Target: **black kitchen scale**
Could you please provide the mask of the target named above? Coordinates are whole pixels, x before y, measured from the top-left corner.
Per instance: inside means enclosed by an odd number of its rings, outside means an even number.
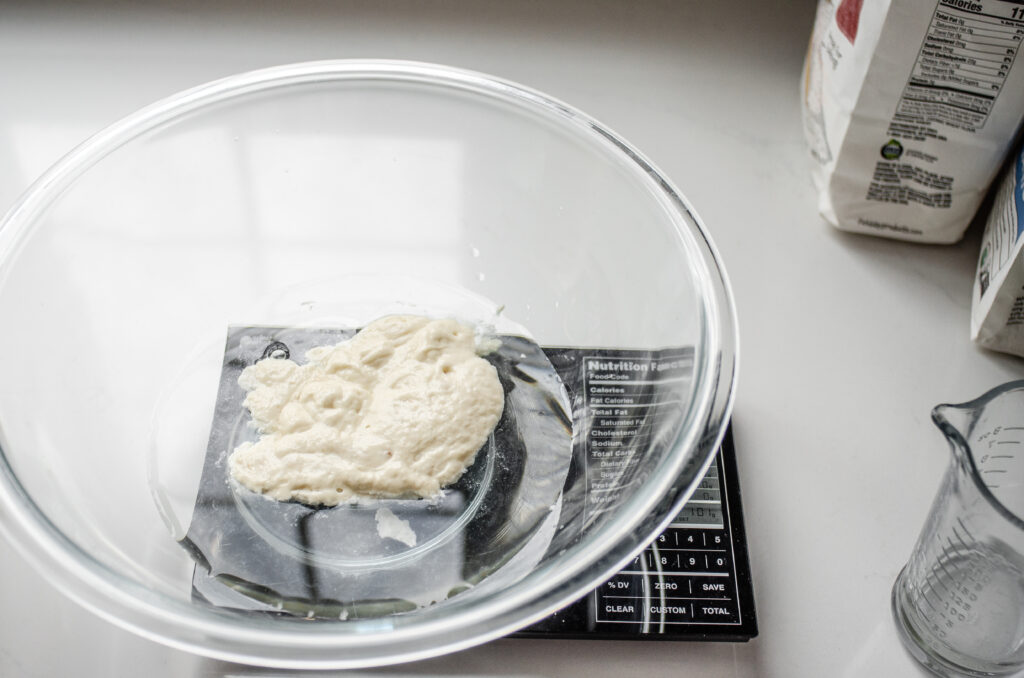
[[[242,407],[238,377],[242,369],[258,360],[300,354],[310,347],[331,344],[354,333],[350,330],[235,327],[229,331],[217,404],[200,489],[188,534],[180,541],[196,561],[192,597],[207,604],[262,614],[342,619],[406,612],[415,605],[387,595],[390,580],[372,570],[355,572],[314,565],[265,535],[293,534],[298,545],[307,549],[312,542],[359,544],[351,512],[322,511],[295,503],[254,502],[241,508],[227,481],[223,454],[236,445],[229,440]],[[758,635],[731,430],[729,431],[691,498],[661,535],[623,570],[577,602],[514,635],[536,637],[744,641]],[[532,345],[563,385],[572,408],[573,455],[563,503],[587,518],[616,508],[620,496],[643,468],[642,460],[652,444],[655,422],[673,419],[662,411],[686,409],[685,385],[692,377],[694,350],[686,347],[655,350],[576,348],[542,348]],[[521,338],[503,336],[501,353],[525,358],[531,343]],[[381,549],[391,543],[369,527],[370,541]],[[530,376],[513,367],[504,366],[522,381]],[[267,532],[274,519],[286,525],[277,532]],[[376,596],[371,585],[384,587]],[[413,576],[400,571],[387,576]]]

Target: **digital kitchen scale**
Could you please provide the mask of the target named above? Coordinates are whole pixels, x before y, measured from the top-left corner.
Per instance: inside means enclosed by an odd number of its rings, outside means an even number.
[[[514,635],[522,637],[691,640],[696,641],[745,641],[757,635],[755,607],[743,520],[735,450],[730,428],[699,486],[666,530],[623,570],[589,594],[550,617]],[[671,352],[598,351],[598,357],[604,361],[628,359],[628,365],[639,367],[638,376],[629,375],[616,390],[620,401],[635,401],[628,413],[631,420],[642,419],[648,408],[657,404],[658,382],[643,378],[645,360],[664,360]],[[576,394],[588,399],[589,394],[608,390],[591,388],[587,369],[579,369],[579,357],[557,349],[548,349],[549,356],[558,369],[571,398]],[[612,417],[589,420],[582,446],[592,465],[600,454],[599,441],[630,424]],[[600,413],[601,403],[586,402],[586,408]],[[589,493],[602,491],[592,482]]]
[[[375,525],[373,512],[322,510],[297,503],[240,502],[227,481],[223,452],[236,446],[231,437],[238,426],[244,395],[237,381],[242,369],[258,360],[301,354],[313,346],[332,344],[354,332],[340,329],[236,327],[229,329],[215,415],[193,520],[182,543],[196,561],[192,594],[195,599],[216,606],[265,614],[284,614],[335,619],[402,613],[415,605],[390,593],[394,577],[414,576],[415,572],[336,568],[312,563],[301,556],[315,543],[381,549],[393,547]],[[730,431],[688,503],[659,537],[624,569],[587,596],[515,635],[521,636],[744,641],[757,633],[734,450]],[[631,483],[642,479],[643,459],[654,444],[655,434],[672,441],[671,422],[682,422],[695,353],[691,347],[644,350],[585,348],[543,348],[533,345],[564,387],[572,410],[572,456],[561,504],[574,507],[581,526],[616,507]],[[496,357],[512,391],[534,380],[507,357],[524,357],[530,349],[527,339],[503,336],[501,353]],[[435,566],[464,577],[463,542],[453,541],[450,548],[439,550]],[[521,442],[524,432],[511,428],[500,435],[514,435]],[[430,510],[417,518],[430,519]]]

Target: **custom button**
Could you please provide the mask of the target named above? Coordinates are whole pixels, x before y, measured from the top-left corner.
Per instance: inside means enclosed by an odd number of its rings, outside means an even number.
[[[662,621],[670,623],[691,622],[694,617],[694,604],[686,601],[674,600],[669,599],[664,601],[654,601],[649,604],[650,620],[654,624]]]

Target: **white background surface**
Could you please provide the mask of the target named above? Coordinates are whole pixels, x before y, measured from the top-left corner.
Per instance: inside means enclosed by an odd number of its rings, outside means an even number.
[[[899,644],[889,612],[890,585],[909,553],[948,459],[945,444],[928,417],[933,404],[965,401],[1004,381],[1024,377],[1024,362],[980,351],[967,337],[970,292],[980,235],[976,228],[956,247],[918,246],[836,233],[818,217],[800,132],[798,83],[815,3],[718,2],[300,2],[134,3],[3,4],[0,8],[0,204],[5,209],[51,162],[89,134],[150,102],[211,79],[255,68],[311,59],[357,57],[416,59],[483,71],[542,90],[591,114],[644,151],[694,203],[720,249],[734,286],[741,322],[741,374],[734,424],[761,636],[747,644],[505,640],[437,660],[347,675],[627,676],[780,677],[922,676]],[[278,673],[195,658],[117,629],[71,603],[42,580],[22,558],[2,544],[0,555],[0,676],[264,676]]]

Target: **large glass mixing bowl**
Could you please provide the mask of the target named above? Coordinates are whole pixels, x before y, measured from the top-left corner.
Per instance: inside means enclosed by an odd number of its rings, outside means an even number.
[[[335,61],[293,65],[243,74],[189,90],[137,112],[81,144],[37,181],[0,223],[0,524],[3,532],[59,589],[108,620],[169,645],[224,659],[284,667],[354,667],[413,660],[478,644],[526,626],[599,585],[661,532],[693,490],[722,436],[735,389],[737,337],[731,294],[716,251],[693,211],[667,179],[630,145],[582,113],[535,91],[481,74],[426,64],[379,61]],[[689,358],[687,378],[673,379],[661,414],[651,415],[643,448],[594,495],[581,438],[591,401],[548,383],[552,397],[532,397],[529,389],[551,375],[539,359],[531,370],[510,369],[506,387],[520,398],[513,461],[502,460],[498,434],[482,451],[465,495],[429,539],[406,553],[398,546],[370,554],[283,544],[260,519],[246,518],[269,552],[291,554],[343,582],[381,572],[401,574],[390,581],[429,581],[455,557],[464,585],[415,604],[314,606],[308,599],[275,599],[272,588],[236,586],[219,602],[193,588],[203,573],[221,584],[241,581],[229,564],[217,567],[180,541],[197,519],[202,476],[223,460],[205,455],[218,420],[226,333],[273,327],[309,338],[326,328],[355,328],[377,316],[409,311],[466,318],[506,338],[526,362],[532,346],[683,351]],[[372,526],[365,507],[340,507],[334,512]],[[545,452],[533,440],[545,425],[553,435]],[[383,586],[374,600],[404,598]],[[216,529],[222,515],[217,508],[203,518]],[[553,412],[533,414],[530,403],[548,403]],[[233,516],[250,505],[238,499]]]

